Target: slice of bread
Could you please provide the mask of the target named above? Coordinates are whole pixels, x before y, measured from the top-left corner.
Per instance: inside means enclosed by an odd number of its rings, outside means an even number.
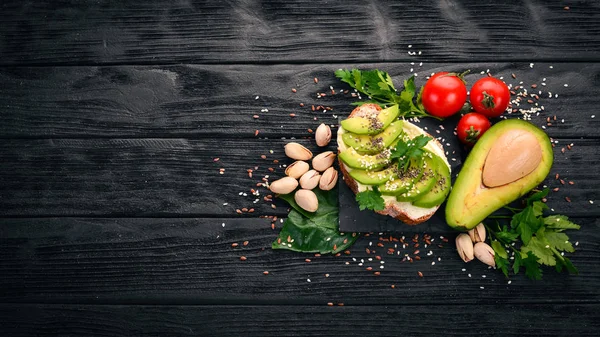
[[[377,213],[390,216],[403,222],[409,225],[415,225],[430,219],[440,206],[428,208],[417,207],[408,202],[399,202],[392,196],[383,196],[385,203],[385,209],[381,211],[377,211]],[[404,130],[412,139],[420,134],[427,135],[433,139],[424,147],[439,156],[446,164],[450,169],[450,166],[448,162],[441,143],[435,138],[416,125],[405,120]],[[361,184],[356,181],[349,175],[350,167],[346,166],[338,157],[339,165],[345,182],[355,194],[364,190],[368,187]],[[381,109],[377,104],[364,104],[354,109],[351,113],[348,118],[357,117],[366,117],[378,114]],[[337,134],[338,154],[347,148],[342,139],[345,130],[340,127]]]

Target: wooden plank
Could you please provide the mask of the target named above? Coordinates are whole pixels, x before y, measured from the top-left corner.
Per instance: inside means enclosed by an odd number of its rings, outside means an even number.
[[[245,213],[241,216],[270,214],[282,216],[286,214],[286,203],[276,200],[277,209],[272,209],[271,202],[264,202],[263,198],[269,191],[256,185],[266,176],[271,180],[284,176],[282,165],[292,163],[283,153],[284,144],[291,140],[271,139],[205,139],[199,140],[177,139],[144,139],[61,139],[39,140],[6,140],[0,143],[0,210],[1,216],[189,216],[236,216],[236,209],[255,209],[255,213]],[[556,156],[553,168],[545,184],[551,188],[561,188],[548,198],[548,205],[558,212],[573,216],[598,216],[600,208],[597,192],[599,187],[598,172],[591,169],[599,164],[600,150],[597,140],[564,139],[559,146],[574,143],[574,147],[562,154],[559,147],[555,148]],[[320,151],[311,140],[298,140],[316,152]],[[455,173],[462,159],[458,158],[453,164]],[[566,184],[554,179],[557,172]],[[247,170],[253,170],[253,178],[249,177]],[[335,146],[331,143],[328,148],[335,151]],[[572,202],[564,201],[568,195]],[[259,195],[251,194],[253,188]],[[450,154],[451,159],[459,156]],[[221,175],[220,168],[226,169]],[[273,160],[281,160],[277,165]]]
[[[458,257],[453,243],[456,233],[447,227],[424,226],[406,227],[401,235],[412,238],[416,234],[430,233],[433,237],[432,245],[427,248],[421,240],[421,260],[403,261],[404,255],[416,256],[412,245],[403,249],[400,244],[393,255],[386,254],[388,248],[394,248],[395,242],[380,241],[378,234],[360,238],[352,248],[349,255],[316,257],[312,255],[269,249],[279,230],[272,230],[268,221],[255,219],[199,219],[46,218],[42,219],[0,219],[0,303],[146,304],[254,304],[305,304],[324,305],[328,302],[342,302],[348,305],[428,305],[432,308],[441,304],[518,303],[523,304],[598,303],[600,296],[597,280],[600,276],[600,220],[596,218],[575,219],[583,229],[568,233],[578,251],[568,255],[580,271],[579,275],[558,274],[553,269],[545,269],[542,281],[531,282],[522,273],[512,277],[509,285],[500,271],[491,270],[485,265],[476,261],[466,264]],[[449,243],[444,243],[440,236],[449,237]]]
[[[480,336],[483,330],[488,334],[498,333],[504,336],[563,336],[567,335],[596,336],[599,325],[597,318],[598,304],[576,305],[509,305],[505,304],[477,305],[477,311],[470,305],[439,305],[389,306],[345,306],[341,307],[311,306],[121,306],[67,305],[0,305],[0,317],[4,323],[0,328],[2,334],[18,337],[47,335],[76,336],[199,336],[330,336],[334,331],[336,335],[353,336],[364,336],[376,332],[378,336],[418,335],[437,336]]]
[[[206,4],[201,1],[185,1],[158,3],[139,1],[107,5],[93,2],[40,2],[4,1],[0,18],[3,32],[0,47],[3,64],[160,63],[203,62],[252,62],[404,60],[558,60],[599,60],[600,5],[593,1],[576,2],[569,10],[564,10],[565,3],[557,0],[538,2],[511,1],[498,6],[494,1],[450,1],[434,2],[414,1],[361,1],[327,2],[302,0],[292,2],[247,0]]]
[[[390,72],[399,89],[412,72],[417,73],[416,85],[423,86],[429,73],[441,71],[473,71],[466,78],[469,84],[484,76],[479,72],[488,71],[515,86],[522,86],[516,92],[540,93],[539,100],[531,99],[546,109],[532,119],[535,124],[546,127],[548,116],[553,124],[546,129],[552,138],[600,138],[600,117],[592,118],[600,104],[600,98],[595,91],[600,77],[600,63],[536,63],[530,69],[530,62],[506,63],[473,63],[455,64],[426,62],[422,65],[405,63],[302,65],[220,65],[141,67],[118,66],[114,67],[62,67],[0,68],[0,114],[3,118],[0,128],[0,138],[82,138],[86,137],[155,138],[175,137],[190,138],[204,137],[253,138],[257,129],[260,136],[273,138],[310,135],[307,130],[316,128],[319,123],[337,124],[336,115],[345,116],[353,109],[349,104],[357,99],[338,91],[349,88],[335,78],[333,72],[338,68],[356,67],[364,69],[378,68]],[[457,122],[456,118],[446,121],[446,127],[454,128]],[[312,110],[312,106],[331,107],[332,111]],[[518,108],[528,109],[532,106],[524,100]],[[317,93],[328,93],[325,97],[317,98]],[[330,85],[335,89],[336,94],[331,96]],[[321,80],[314,84],[315,77]]]

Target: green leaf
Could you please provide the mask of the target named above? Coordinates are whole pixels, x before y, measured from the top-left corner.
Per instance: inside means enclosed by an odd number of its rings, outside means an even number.
[[[531,206],[535,201],[540,201],[548,195],[550,189],[546,188],[533,194],[526,199],[526,202],[527,206]]]
[[[580,226],[570,221],[567,216],[561,215],[552,215],[544,218],[544,223],[546,226],[546,228],[553,229],[560,231],[568,229],[576,229],[576,230],[580,229]]]
[[[499,241],[495,240],[493,242],[492,240],[491,246],[495,252],[496,253],[495,255],[503,258],[506,259],[508,258],[505,248],[503,246]]]
[[[345,250],[355,242],[358,237],[356,233],[351,234],[347,233],[341,234],[338,229],[339,223],[339,212],[337,195],[337,188],[330,191],[322,191],[318,189],[313,190],[317,196],[319,203],[319,207],[316,212],[310,213],[302,210],[289,195],[280,195],[280,197],[290,203],[292,208],[277,238],[272,244],[272,249],[285,249],[300,252],[309,252],[325,254],[328,253],[335,253]]]
[[[550,246],[560,251],[572,252],[576,251],[575,250],[572,245],[569,241],[569,237],[564,233],[551,231],[547,231],[545,234],[545,239],[549,242]]]
[[[513,270],[514,273],[517,275],[522,265],[522,260],[521,253],[517,251],[514,255]]]
[[[501,270],[506,277],[508,277],[508,269],[509,263],[507,259],[500,256],[496,254],[495,256],[494,254],[494,259],[496,264],[496,268]]]
[[[549,242],[545,238],[535,237],[531,238],[528,244],[521,247],[521,252],[524,254],[528,254],[532,253],[538,257],[539,263],[550,266],[556,266],[556,260],[553,253]]]
[[[496,234],[496,238],[504,243],[509,244],[517,240],[519,236],[519,234],[513,231],[508,229],[507,226],[503,226],[502,230],[498,232],[494,233]]]
[[[520,260],[525,269],[526,276],[534,280],[540,280],[542,277],[542,271],[540,267],[538,261],[538,257],[534,253],[530,252],[525,257]]]
[[[516,229],[516,232],[520,234],[521,239],[526,246],[534,233],[539,230],[543,225],[543,219],[542,219],[535,215],[535,212],[532,206],[528,206],[521,212],[514,215],[511,221],[511,227]]]
[[[367,190],[360,192],[356,194],[356,201],[358,202],[360,210],[371,209],[369,210],[379,211],[385,209],[385,202],[376,186],[373,186],[373,190]]]
[[[408,166],[408,162],[412,159],[419,159],[423,156],[424,152],[423,148],[432,138],[424,135],[420,135],[408,141],[405,141],[399,138],[395,148],[391,151],[390,159],[398,159],[398,165],[399,169],[404,170]]]

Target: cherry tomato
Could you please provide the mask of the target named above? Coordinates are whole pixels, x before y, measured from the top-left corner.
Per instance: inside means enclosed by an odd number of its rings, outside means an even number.
[[[465,144],[471,146],[491,127],[491,123],[486,116],[478,113],[468,113],[461,118],[458,123],[457,128],[457,135],[460,141]]]
[[[498,117],[504,113],[510,101],[510,94],[509,89],[503,81],[493,77],[485,77],[475,82],[472,87],[470,93],[470,101],[475,111],[485,115],[490,118]]]
[[[466,101],[467,95],[467,90],[463,79],[457,74],[445,72],[440,72],[432,76],[426,83],[423,88],[422,97],[422,103],[426,111],[433,116],[444,118],[448,117],[458,112]]]

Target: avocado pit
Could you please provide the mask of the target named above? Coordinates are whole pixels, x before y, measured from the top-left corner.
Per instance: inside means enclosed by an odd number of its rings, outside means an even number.
[[[498,138],[491,147],[485,161],[482,173],[482,181],[485,186],[491,188],[508,184],[518,180],[526,176],[535,170],[540,164],[542,160],[542,150],[536,137],[531,133],[526,130],[520,129],[511,129]]]

